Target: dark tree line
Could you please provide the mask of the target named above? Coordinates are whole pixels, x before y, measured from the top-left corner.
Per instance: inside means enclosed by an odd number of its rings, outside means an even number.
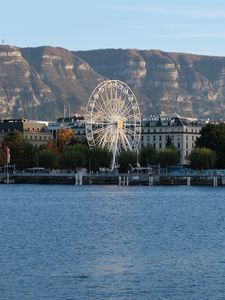
[[[207,124],[201,129],[200,134],[201,134],[199,138],[198,138],[196,142],[196,146],[199,150],[203,148],[211,150],[210,154],[205,160],[211,162],[207,162],[208,166],[210,164],[212,167],[221,168],[225,168],[225,125],[224,123],[214,124],[211,123]],[[206,168],[209,166],[204,167]]]

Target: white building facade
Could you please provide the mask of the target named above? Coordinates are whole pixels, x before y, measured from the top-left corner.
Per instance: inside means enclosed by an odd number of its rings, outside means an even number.
[[[177,114],[167,115],[163,112],[158,115],[152,115],[147,118],[144,118],[142,122],[142,132],[140,146],[142,148],[148,145],[152,145],[158,151],[165,148],[168,143],[170,143],[176,147],[180,154],[180,165],[188,165],[188,157],[192,150],[195,146],[196,139],[200,136],[200,131],[202,127],[205,123],[194,118],[181,117]]]

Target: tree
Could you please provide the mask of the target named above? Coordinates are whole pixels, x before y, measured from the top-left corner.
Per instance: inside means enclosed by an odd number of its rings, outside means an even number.
[[[89,172],[92,171],[96,172],[97,171],[101,168],[110,168],[111,163],[112,159],[112,154],[108,149],[104,148],[96,147],[97,148],[92,148],[89,150],[88,157],[88,166]]]
[[[168,135],[166,138],[166,147],[169,147],[173,145],[171,136]]]
[[[59,154],[57,147],[57,145],[55,141],[48,141],[47,144],[44,144],[39,147],[38,150],[44,150],[42,149],[48,150],[57,155]]]
[[[73,129],[71,128],[66,128],[68,129],[63,129],[58,132],[57,135],[57,145],[59,152],[61,152],[62,153],[65,149],[66,146],[72,143],[75,139],[75,134]]]
[[[157,151],[152,145],[148,145],[148,146],[142,148],[140,152],[140,165],[144,167],[148,166],[150,164],[157,164],[158,155]]]
[[[213,168],[213,167],[216,163],[216,152],[208,148],[198,148],[198,147],[193,149],[189,156],[190,164],[190,166],[194,169],[208,169]]]
[[[34,158],[34,166],[36,161],[36,167],[42,167],[51,169],[55,168],[57,160],[57,154],[52,151],[49,149],[42,149],[38,151],[37,151]]]
[[[3,144],[3,148],[6,149],[6,147],[10,147],[11,160],[11,164],[15,164],[17,169],[25,169],[25,168],[33,166],[34,148],[31,144],[26,141],[21,133],[17,132],[12,132],[14,133],[9,133],[4,139]]]
[[[62,152],[59,158],[59,164],[61,168],[64,168],[73,170],[80,167],[86,167],[87,165],[87,147],[83,146],[85,145],[76,144],[76,145],[66,147],[66,148],[63,153]]]
[[[219,168],[225,168],[225,124],[223,123],[217,124],[213,124],[209,123],[201,129],[200,134],[201,134],[199,138],[197,139],[196,143],[196,147],[203,148],[208,148],[216,152],[217,160],[216,166]]]
[[[2,165],[6,164],[6,154],[3,148],[2,149],[2,145],[1,144],[0,151],[0,166],[4,166]]]
[[[123,173],[127,173],[131,168],[131,166],[135,166],[137,163],[137,153],[129,150],[127,151],[123,151],[119,154],[118,159],[119,168],[119,172]]]
[[[168,147],[167,147],[159,151],[158,158],[158,162],[159,162],[162,167],[163,165],[163,167],[176,165],[179,161],[180,156],[178,151],[177,151],[176,147],[172,146]]]

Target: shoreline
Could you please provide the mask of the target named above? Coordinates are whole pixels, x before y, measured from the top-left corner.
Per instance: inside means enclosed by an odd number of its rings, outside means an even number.
[[[197,186],[225,186],[225,176],[219,175],[203,176],[199,175],[191,176],[157,175],[151,176],[144,174],[136,174],[132,173],[124,174],[90,174],[72,173],[52,174],[38,173],[34,174],[22,173],[18,173],[14,174],[10,174],[8,179],[4,174],[0,175],[0,183],[35,184],[58,184],[81,185],[111,185],[128,186],[132,185],[155,186],[161,186],[165,185],[170,186],[178,185]]]

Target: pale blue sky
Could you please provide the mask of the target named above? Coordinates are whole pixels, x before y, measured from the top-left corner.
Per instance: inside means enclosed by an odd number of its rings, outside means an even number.
[[[158,49],[166,51],[183,52],[225,56],[225,0],[160,0],[156,1],[146,0],[62,0],[8,0],[1,2],[0,33],[0,41],[4,40],[6,44],[14,45],[20,47],[34,47],[44,45],[60,46],[70,50],[88,50],[104,48],[126,48],[149,49]]]

